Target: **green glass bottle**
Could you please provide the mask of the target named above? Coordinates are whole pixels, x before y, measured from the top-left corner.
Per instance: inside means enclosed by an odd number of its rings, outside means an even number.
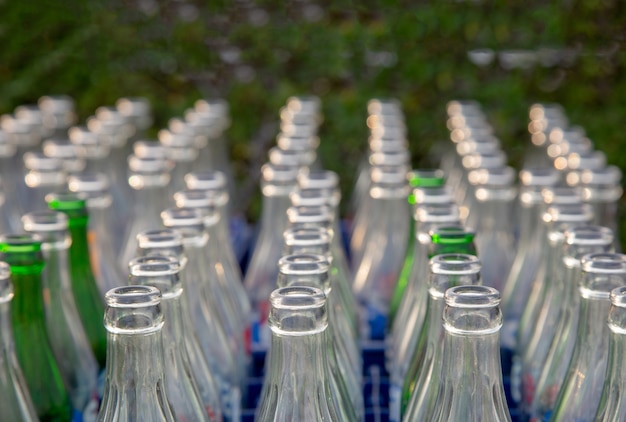
[[[46,196],[49,208],[65,213],[69,220],[69,227],[72,243],[69,250],[69,260],[71,285],[78,311],[91,347],[101,369],[105,368],[106,358],[106,331],[102,321],[102,316],[104,312],[104,303],[97,286],[91,263],[88,242],[88,214],[86,204],[86,197],[79,193],[67,192],[53,193]]]
[[[15,351],[40,422],[56,421],[65,422],[71,420],[72,412],[69,395],[64,387],[60,372],[49,344],[48,336],[45,328],[44,299],[42,292],[42,271],[44,267],[44,261],[41,251],[41,241],[33,234],[9,234],[0,237],[0,255],[2,260],[9,264],[11,272],[11,279],[14,289],[14,297],[11,309],[11,317],[15,342]]]
[[[410,235],[409,239],[404,263],[393,294],[390,306],[388,321],[389,328],[391,327],[408,283],[413,261],[414,253],[415,235]],[[415,169],[409,173],[409,184],[411,188],[411,193],[409,194],[408,201],[411,206],[417,205],[419,201],[416,197],[414,188],[440,188],[444,186],[445,180],[443,171],[438,169]],[[410,234],[415,233],[415,218],[410,218]]]

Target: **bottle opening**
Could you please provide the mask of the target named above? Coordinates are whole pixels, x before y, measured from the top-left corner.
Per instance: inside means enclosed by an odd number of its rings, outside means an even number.
[[[270,301],[271,307],[268,321],[271,329],[276,335],[291,336],[298,336],[315,334],[323,332],[327,327],[326,297],[323,291],[317,288],[302,286],[295,286],[291,287],[284,287],[273,291],[270,296]]]
[[[163,316],[160,309],[161,295],[158,289],[152,286],[139,286],[135,285],[115,288],[109,291],[105,295],[106,308],[105,313],[105,326],[108,331],[114,334],[145,334],[159,331],[163,325]]]

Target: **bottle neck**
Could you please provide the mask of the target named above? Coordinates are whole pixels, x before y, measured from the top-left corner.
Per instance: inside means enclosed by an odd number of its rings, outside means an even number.
[[[183,332],[184,328],[182,318],[182,309],[181,302],[183,294],[179,294],[178,296],[169,298],[162,298],[161,303],[161,311],[162,311],[165,323],[161,331],[162,332],[164,348],[167,353],[171,353],[178,354],[183,348]]]
[[[291,204],[288,194],[280,195],[276,195],[268,196],[264,196],[263,200],[261,224],[261,232],[259,236],[259,240],[266,237],[272,236],[280,240],[280,244],[282,244],[283,233],[288,224],[286,213]]]
[[[519,227],[519,245],[518,249],[528,250],[529,246],[538,244],[538,235],[542,226],[540,218],[542,208],[542,204],[520,204],[519,211],[520,226]]]
[[[579,352],[573,356],[570,366],[575,363],[580,368],[585,368],[602,363],[606,364],[609,336],[609,327],[606,321],[609,314],[611,304],[608,298],[602,299],[581,296],[580,313],[576,344],[576,348]],[[598,375],[604,376],[604,371]]]
[[[477,215],[480,215],[480,228],[484,231],[510,231],[511,217],[512,201],[508,200],[488,200],[484,201],[477,201]]]

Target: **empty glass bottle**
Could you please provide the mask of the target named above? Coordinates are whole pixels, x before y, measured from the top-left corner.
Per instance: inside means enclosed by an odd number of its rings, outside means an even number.
[[[15,345],[11,323],[11,302],[14,296],[13,289],[10,279],[10,266],[4,262],[0,262],[0,419],[8,421],[25,422],[35,422],[39,420],[27,386],[26,382],[15,353]]]
[[[555,277],[552,281],[555,285],[555,292],[544,307],[541,325],[535,328],[542,335],[531,338],[531,342],[527,347],[527,352],[522,363],[522,376],[524,384],[527,388],[522,389],[525,409],[532,417],[540,419],[553,409],[558,392],[564,379],[576,340],[573,334],[577,327],[580,303],[578,290],[581,276],[581,258],[589,253],[612,252],[613,234],[609,228],[589,225],[576,227],[565,231],[564,253],[560,271],[555,271]]]
[[[271,293],[270,304],[269,324],[272,331],[272,340],[268,358],[267,371],[255,417],[259,422],[284,420],[295,421],[356,421],[357,417],[349,402],[340,398],[348,395],[345,385],[339,385],[341,396],[337,396],[331,385],[332,374],[328,360],[335,358],[332,353],[328,354],[326,297],[321,290],[311,287],[292,286],[278,289]]]
[[[64,386],[60,371],[50,347],[45,324],[44,299],[42,292],[42,271],[45,265],[41,251],[41,240],[33,234],[9,234],[0,236],[0,257],[11,267],[11,279],[14,289],[14,295],[11,311],[11,318],[15,343],[15,352],[38,416],[43,421],[70,421],[72,412],[70,398]]]
[[[184,184],[184,176],[191,171],[194,162],[198,154],[194,144],[195,139],[191,133],[183,132],[173,132],[167,129],[163,129],[158,132],[159,143],[165,148],[167,159],[173,162],[174,166],[170,173],[171,180],[167,191],[171,194],[183,188]]]
[[[81,194],[69,192],[57,192],[45,196],[50,209],[62,212],[67,215],[69,223],[69,230],[71,237],[71,245],[68,250],[71,287],[80,317],[92,350],[98,362],[100,369],[104,368],[106,360],[106,332],[98,316],[103,313],[104,305],[93,273],[89,252],[88,233],[87,228],[89,219],[85,197]]]
[[[393,410],[400,411],[400,415],[389,415],[391,420],[401,421],[401,416],[407,420],[431,420],[435,411],[434,406],[437,392],[440,385],[440,373],[443,360],[443,330],[441,319],[445,304],[443,299],[445,291],[452,287],[462,285],[476,285],[481,283],[480,277],[481,263],[477,256],[453,253],[436,255],[430,260],[430,275],[428,283],[428,299],[426,303],[426,317],[420,332],[416,346],[410,358],[410,365],[406,374],[401,392],[402,396],[399,408]]]
[[[212,358],[211,362],[205,358],[191,314],[186,294],[182,294],[180,298],[181,318],[183,339],[193,374],[198,386],[207,414],[214,414],[217,420],[222,420],[221,399],[219,386],[213,372],[220,374],[219,370],[211,369],[220,367],[220,353],[216,353],[213,348],[209,351]],[[188,282],[185,277],[185,269],[187,261],[183,248],[183,237],[179,232],[168,229],[157,229],[140,233],[137,237],[137,256],[162,256],[174,258],[180,267],[178,276],[184,293]],[[217,345],[218,350],[225,349],[225,336],[222,332],[220,336],[215,336],[224,342]],[[201,335],[210,336],[214,333],[204,331]],[[227,351],[225,355],[230,356]]]
[[[27,212],[45,207],[45,195],[51,192],[65,188],[67,181],[67,175],[64,171],[60,160],[48,157],[40,152],[28,152],[23,155],[24,164],[27,171],[23,178],[25,185],[25,189],[14,199],[19,201],[21,205],[21,211],[20,216]]]
[[[175,416],[168,397],[164,371],[164,360],[161,331],[164,324],[164,318],[161,308],[161,295],[157,288],[149,286],[126,286],[113,289],[105,294],[106,308],[103,321],[107,331],[107,358],[106,380],[103,400],[98,417],[99,422],[128,421],[140,421],[151,422],[164,421],[173,422],[178,420]]]
[[[61,138],[53,138],[47,139],[42,143],[42,149],[44,154],[49,157],[58,159],[62,162],[63,170],[68,174],[75,174],[84,171],[86,164],[85,160],[80,156],[77,148],[69,139]]]
[[[182,321],[181,299],[183,291],[178,275],[181,267],[176,258],[156,255],[150,255],[142,257],[134,258],[129,264],[130,277],[129,281],[131,285],[141,285],[157,287],[161,293],[161,310],[163,314],[164,324],[161,331],[164,359],[165,387],[168,393],[168,399],[174,413],[178,419],[200,421],[216,421],[215,409],[211,408],[206,409],[201,396],[199,387],[195,380],[184,340],[184,331],[191,328],[183,326]]]
[[[600,253],[587,255],[583,258],[582,267],[583,274],[580,286],[580,309],[576,342],[565,379],[559,393],[550,421],[588,421],[593,419],[601,399],[608,361],[610,330],[607,321],[611,304],[610,293],[614,288],[626,286],[626,255]]]
[[[244,280],[244,284],[252,306],[252,344],[253,348],[264,350],[269,346],[269,330],[267,326],[267,316],[269,312],[269,305],[268,298],[274,288],[278,269],[276,265],[281,256],[283,241],[283,233],[288,224],[286,212],[290,205],[289,194],[295,189],[297,172],[292,168],[267,164],[263,167],[261,186],[263,197],[260,225],[260,230]]]
[[[620,287],[612,290],[610,298],[611,300],[611,307],[609,312],[608,321],[610,332],[608,361],[607,368],[602,396],[594,420],[601,422],[617,422],[626,418],[626,413],[625,404],[623,400],[625,388],[626,374],[624,370],[625,345],[626,323],[626,287]]]
[[[40,236],[42,243],[42,253],[46,263],[42,273],[42,294],[45,298],[44,303],[45,322],[49,341],[66,389],[70,395],[75,419],[92,421],[96,418],[99,405],[99,399],[97,389],[98,364],[92,351],[79,315],[72,290],[68,254],[71,243],[71,239],[68,230],[68,219],[63,213],[47,210],[25,214],[22,218],[25,231]]]
[[[434,407],[435,411],[432,421],[511,421],[504,392],[500,359],[499,333],[502,323],[502,316],[499,306],[499,291],[487,286],[457,286],[446,291],[444,298],[446,305],[443,313],[444,347],[440,385]]]

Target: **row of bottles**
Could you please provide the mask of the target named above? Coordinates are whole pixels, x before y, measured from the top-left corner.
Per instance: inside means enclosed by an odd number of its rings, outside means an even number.
[[[182,118],[172,119],[153,142],[141,136],[151,122],[146,101],[124,98],[114,107],[99,108],[84,127],[77,125],[70,99],[47,97],[37,107],[17,108],[13,116],[3,116],[0,145],[14,167],[3,167],[3,235],[0,246],[0,286],[2,290],[4,368],[10,376],[6,420],[119,420],[124,415],[159,420],[242,420],[252,368],[259,356],[266,356],[264,380],[256,411],[256,420],[366,420],[362,347],[384,343],[385,365],[389,373],[389,420],[511,420],[506,391],[500,358],[514,354],[510,390],[525,418],[563,420],[619,419],[621,316],[626,266],[616,234],[616,206],[621,194],[621,175],[577,128],[570,128],[560,107],[536,104],[531,109],[529,166],[516,175],[478,103],[452,101],[447,108],[451,141],[437,169],[412,169],[401,105],[396,100],[371,100],[367,107],[368,144],[350,200],[347,239],[339,213],[341,195],[337,173],[324,170],[316,152],[322,105],[316,97],[291,97],[280,111],[281,131],[261,171],[262,213],[247,272],[242,274],[230,231],[234,187],[222,135],[230,123],[225,102],[200,100]],[[20,152],[26,169],[15,165]],[[37,141],[25,143],[25,133]]]

